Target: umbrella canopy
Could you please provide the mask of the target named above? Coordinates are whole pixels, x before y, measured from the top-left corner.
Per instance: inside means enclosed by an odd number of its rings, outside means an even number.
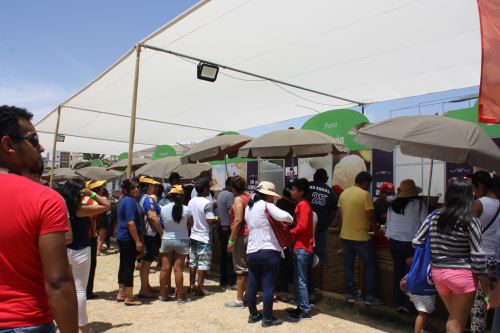
[[[222,134],[202,141],[191,148],[185,155],[181,157],[181,162],[184,164],[188,163],[205,162],[216,160],[221,160],[225,159],[226,155],[231,158],[236,157],[239,148],[251,140],[253,139],[248,136],[237,134]]]
[[[197,177],[202,171],[208,170],[212,167],[207,164],[181,164],[180,157],[166,157],[153,161],[152,161],[138,169],[135,174],[141,175],[145,175],[151,177],[158,178],[167,179],[172,172],[177,172],[183,178],[188,179],[192,179]]]
[[[54,174],[53,181],[57,181],[56,182],[68,180],[74,178],[82,178],[77,173],[76,175],[75,170],[68,168],[58,168],[54,170]],[[42,175],[42,178],[48,180],[50,179],[50,172],[49,172]]]
[[[500,150],[486,133],[476,123],[440,116],[408,116],[399,117],[373,124],[360,129],[356,134],[355,141],[361,144],[387,151],[391,151],[399,144],[403,154],[456,163],[466,163],[470,165],[491,170],[499,169],[500,163]]]
[[[107,170],[101,167],[96,167],[92,166],[90,167],[86,167],[79,169],[75,170],[75,172],[87,180],[104,180],[108,181],[119,178],[120,177],[124,175],[120,172],[115,170]]]
[[[127,169],[128,165],[128,159],[124,159],[117,162],[112,165],[107,169],[110,170],[116,170],[123,171]],[[132,162],[132,166],[133,170],[135,170],[146,164],[150,162],[151,160],[143,158],[133,158]]]
[[[347,147],[339,143],[333,138],[320,132],[311,130],[295,129],[288,129],[286,130],[280,130],[271,132],[258,137],[249,142],[240,148],[238,156],[255,158],[258,157],[271,159],[272,158],[309,157],[324,156],[330,153],[348,152]]]

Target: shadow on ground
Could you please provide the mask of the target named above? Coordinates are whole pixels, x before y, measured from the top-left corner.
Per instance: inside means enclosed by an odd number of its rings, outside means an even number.
[[[133,324],[131,323],[125,323],[114,325],[108,322],[92,322],[91,324],[90,322],[90,327],[97,333],[105,332],[111,329],[125,327],[131,326]]]

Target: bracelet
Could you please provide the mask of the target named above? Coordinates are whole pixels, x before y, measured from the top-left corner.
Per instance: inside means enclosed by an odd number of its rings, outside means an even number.
[[[234,241],[232,240],[228,240],[228,245],[233,246],[234,245]]]
[[[96,193],[92,191],[89,196],[91,199],[95,198],[97,194]]]

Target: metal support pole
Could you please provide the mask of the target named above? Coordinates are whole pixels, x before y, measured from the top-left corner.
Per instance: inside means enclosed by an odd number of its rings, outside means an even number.
[[[61,110],[61,105],[59,105],[57,109],[57,118],[55,131],[52,149],[52,161],[50,178],[49,183],[49,185],[52,189],[53,185],[53,181],[55,169],[56,148],[57,146],[57,138],[59,129]]]
[[[361,109],[363,116],[365,113],[365,104],[361,104]]]
[[[427,204],[427,208],[430,212],[430,206],[429,208],[430,202],[431,186],[432,182],[433,168],[434,161],[435,160],[431,159],[430,171],[429,178],[428,191]]]
[[[140,55],[141,49],[141,45],[137,44],[135,48],[136,54],[136,58],[134,78],[132,105],[130,124],[129,148],[128,152],[128,156],[127,177],[129,180],[132,176],[132,167],[133,151],[135,136],[136,115],[137,107],[138,86],[139,80]]]

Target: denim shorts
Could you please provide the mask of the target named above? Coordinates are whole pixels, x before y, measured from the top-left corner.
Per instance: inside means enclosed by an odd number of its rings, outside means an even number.
[[[168,240],[163,239],[161,245],[160,249],[160,253],[168,254],[174,252],[175,254],[186,255],[189,253],[189,239],[166,239]]]
[[[209,271],[211,266],[212,254],[212,245],[209,243],[204,243],[196,240],[190,239],[190,268],[196,268],[203,271]]]
[[[23,327],[7,329],[1,329],[0,327],[0,333],[54,333],[56,332],[56,328],[53,322],[48,324],[39,325],[33,326]]]

